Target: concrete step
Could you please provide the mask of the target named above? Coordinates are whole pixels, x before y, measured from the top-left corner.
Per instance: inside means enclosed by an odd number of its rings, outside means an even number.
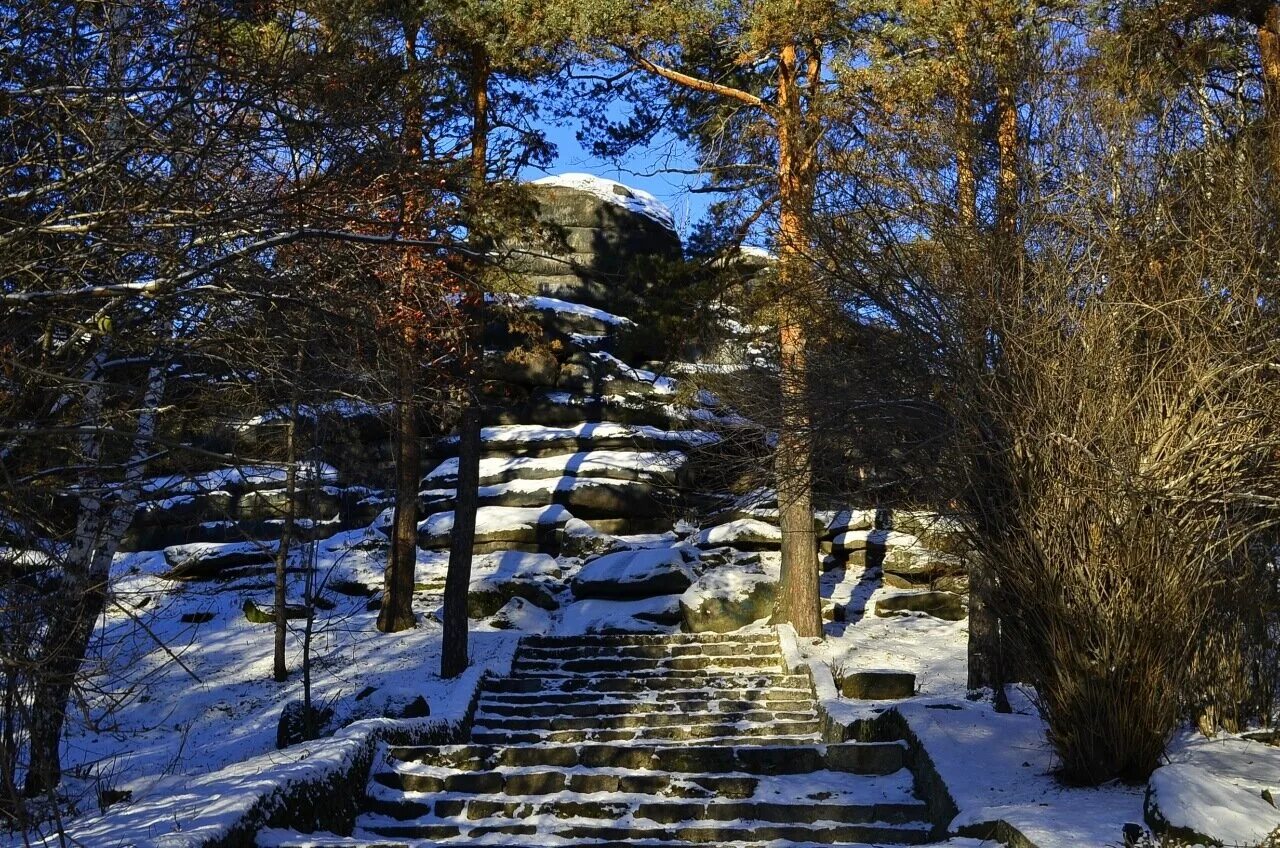
[[[525,676],[539,673],[576,675],[606,673],[637,672],[644,674],[667,674],[674,672],[730,670],[737,672],[757,670],[769,673],[786,671],[781,656],[702,656],[672,657],[663,659],[615,657],[603,657],[571,659],[544,659],[517,658],[512,665],[512,676]]]
[[[776,643],[745,643],[720,642],[704,644],[639,645],[540,646],[521,645],[519,656],[524,659],[545,661],[552,660],[614,658],[641,659],[666,659],[678,657],[767,657],[771,659],[781,659],[781,654]]]
[[[771,843],[848,844],[924,844],[932,839],[933,829],[923,822],[899,825],[887,823],[861,824],[782,824],[772,825],[690,822],[676,826],[610,825],[565,823],[559,826],[514,823],[504,818],[436,824],[401,822],[388,817],[362,816],[357,823],[361,831],[384,837],[415,839],[439,839],[465,831],[468,840],[485,839],[490,845],[547,845],[541,839],[550,838],[597,846],[601,842],[616,842],[631,845],[640,840],[661,843],[726,845]],[[496,843],[491,838],[496,835],[539,837],[534,840]]]
[[[751,645],[768,644],[777,647],[778,643],[777,637],[772,633],[746,634],[726,634],[704,633],[692,634],[676,633],[666,634],[584,635],[564,637],[540,636],[528,636],[521,640],[521,649],[544,647],[596,647],[670,645],[705,645],[726,643],[741,645]]]
[[[814,695],[806,679],[804,688],[777,689],[757,688],[732,689],[728,688],[678,689],[669,690],[602,693],[590,691],[537,690],[528,692],[509,692],[481,691],[480,704],[550,706],[631,704],[666,705],[709,700],[791,702],[813,703]]]
[[[487,682],[484,687],[484,693],[578,692],[621,693],[656,692],[667,690],[739,691],[744,690],[806,689],[811,686],[808,676],[773,673],[712,675],[700,670],[656,675],[631,674],[623,676],[594,675],[587,677],[575,674],[530,673]]]
[[[903,742],[770,744],[766,738],[760,744],[743,746],[692,745],[688,746],[595,744],[510,747],[475,744],[464,745],[389,747],[386,753],[388,768],[375,771],[433,775],[448,779],[456,773],[490,775],[479,778],[468,778],[444,786],[450,791],[464,791],[455,787],[467,782],[485,787],[470,791],[499,792],[505,784],[504,768],[528,768],[637,770],[687,774],[731,774],[764,775],[801,774],[824,770],[867,775],[888,775],[904,767],[906,746]],[[397,763],[412,764],[397,771]]]
[[[523,798],[456,796],[445,793],[424,801],[368,799],[365,806],[369,812],[406,822],[432,816],[438,819],[460,818],[469,820],[503,818],[515,820],[547,816],[563,819],[597,819],[612,823],[626,817],[665,824],[697,821],[726,822],[748,821],[783,824],[813,824],[819,822],[850,824],[882,823],[897,824],[919,823],[925,820],[927,808],[923,802],[862,804],[830,803],[809,801],[801,803],[743,801],[657,800],[634,803],[629,800],[613,800],[608,797]]]
[[[765,711],[783,713],[812,707],[812,698],[798,698],[794,700],[771,700],[761,697],[753,699],[715,699],[654,701],[638,699],[626,702],[587,700],[576,703],[553,703],[539,702],[511,703],[486,698],[479,701],[476,716],[477,721],[488,724],[491,717],[543,718],[609,717],[616,716],[645,716],[650,715],[679,717],[709,712],[738,713]]]
[[[815,741],[821,732],[821,722],[815,719],[810,721],[774,722],[753,724],[715,723],[688,726],[536,731],[511,731],[475,726],[472,736],[473,741],[483,744],[528,745],[590,743],[633,742],[681,743],[686,742],[713,743],[722,745],[771,744],[780,739]]]
[[[666,714],[660,713],[605,715],[524,717],[487,714],[477,715],[474,726],[477,731],[547,731],[613,729],[646,729],[684,726],[688,727],[732,723],[746,723],[759,724],[818,721],[816,712],[811,709],[806,711],[778,712],[765,710],[717,711]]]

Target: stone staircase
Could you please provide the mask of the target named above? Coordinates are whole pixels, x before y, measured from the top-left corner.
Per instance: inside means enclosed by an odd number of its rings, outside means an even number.
[[[259,837],[262,848],[295,848],[453,845],[460,842],[514,846],[580,845],[659,846],[766,844],[773,846],[923,844],[936,837],[923,801],[915,795],[905,742],[824,744],[809,676],[788,673],[774,633],[752,635],[729,634],[526,637],[508,678],[486,681],[479,696],[470,745],[385,747],[375,759],[363,811],[351,837],[314,837],[273,831]]]

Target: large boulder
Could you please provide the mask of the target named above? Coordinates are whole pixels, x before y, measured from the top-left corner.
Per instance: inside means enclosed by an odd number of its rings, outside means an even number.
[[[967,610],[962,596],[950,592],[940,591],[925,591],[923,592],[910,592],[879,597],[875,603],[875,615],[882,617],[915,613],[921,613],[945,620],[958,621],[967,617]]]
[[[776,604],[778,574],[776,569],[769,569],[756,563],[711,568],[680,596],[680,609],[683,628],[686,632],[727,632],[739,629],[771,615]]]
[[[172,546],[164,549],[164,557],[170,569],[162,576],[176,580],[205,579],[232,576],[229,572],[236,572],[236,576],[247,567],[256,570],[272,566],[278,545],[243,541],[243,543],[200,543]]]
[[[637,291],[643,287],[644,270],[659,261],[680,259],[683,250],[670,211],[650,194],[607,179],[584,174],[568,174],[539,180],[527,186],[538,228],[536,234],[522,233],[499,246],[506,269],[523,276],[522,287],[530,293],[604,307],[622,314],[638,307]]]
[[[1215,846],[1260,845],[1280,827],[1280,811],[1251,788],[1237,784],[1207,769],[1188,763],[1176,763],[1159,767],[1150,777],[1144,807],[1146,823],[1158,835],[1184,841],[1189,844]]]
[[[699,531],[692,540],[694,544],[700,547],[722,547],[727,546],[745,550],[766,549],[777,549],[781,543],[781,531],[778,527],[760,520],[748,518],[742,518]]]
[[[663,548],[618,551],[602,556],[587,563],[574,578],[571,585],[575,597],[582,599],[632,600],[681,593],[692,584],[694,575],[691,564],[698,557],[686,547]]]
[[[556,552],[559,547],[559,534],[562,527],[573,516],[561,505],[549,505],[542,507],[519,508],[488,506],[477,509],[474,539],[476,553],[484,553],[500,550],[531,550]],[[431,515],[419,524],[419,545],[426,549],[446,549],[450,545],[455,513],[447,511]]]

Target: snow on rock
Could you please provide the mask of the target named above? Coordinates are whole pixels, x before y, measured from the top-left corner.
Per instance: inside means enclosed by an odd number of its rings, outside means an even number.
[[[522,597],[512,597],[503,607],[496,612],[487,624],[489,628],[497,630],[518,630],[525,634],[542,635],[551,631],[554,622],[550,613]]]
[[[1280,796],[1280,748],[1225,734],[1211,739],[1188,733],[1172,744],[1168,757],[1170,763],[1156,770],[1150,780],[1145,810],[1147,822],[1153,829],[1191,841],[1217,845],[1254,845],[1280,826],[1280,811],[1263,799],[1264,791],[1274,797]]]
[[[473,578],[498,579],[550,577],[558,577],[563,570],[555,558],[547,554],[512,550],[479,555],[473,558],[472,567]]]
[[[919,698],[901,703],[897,709],[922,744],[960,811],[948,831],[962,833],[1001,820],[1039,848],[1107,848],[1122,843],[1123,824],[1142,821],[1143,788],[1115,784],[1097,788],[1065,788],[1054,775],[1058,762],[1041,719],[1035,715],[997,714],[990,703],[953,699]]]
[[[826,531],[829,536],[836,536],[843,533],[863,531],[869,531],[875,528],[876,510],[872,509],[845,509],[837,512],[827,524]]]
[[[657,451],[603,449],[547,456],[483,457],[479,465],[479,481],[483,486],[523,479],[543,479],[564,476],[594,477],[612,479],[673,479],[675,472],[685,464],[688,457],[681,451]],[[453,484],[457,480],[458,458],[452,457],[443,461],[427,475],[424,481],[427,485]]]
[[[778,568],[775,563],[748,562],[709,569],[680,596],[680,611],[685,630],[692,632],[726,632],[739,629],[772,614],[777,595]]]
[[[594,599],[582,600],[562,608],[554,635],[565,636],[605,633],[664,633],[674,631],[679,623],[679,595],[670,595],[634,600],[616,600]]]
[[[701,431],[673,431],[647,425],[635,426],[609,422],[599,422],[560,427],[522,424],[490,426],[482,429],[481,438],[484,443],[495,445],[520,445],[574,439],[645,439],[683,443],[691,445],[706,445],[719,441],[717,434]]]
[[[1151,776],[1145,805],[1146,821],[1155,831],[1199,844],[1239,846],[1256,846],[1280,826],[1280,811],[1257,794],[1191,763],[1175,763],[1158,768]]]
[[[549,311],[567,315],[575,315],[595,320],[604,324],[621,327],[635,325],[631,319],[594,307],[546,296],[531,296],[505,293],[487,294],[486,299],[492,302],[516,306],[522,306],[541,311]]]
[[[223,490],[249,490],[285,486],[287,470],[284,466],[255,465],[223,468],[195,474],[164,475],[147,479],[142,482],[140,489],[143,498],[149,499],[166,495],[191,494],[207,494]],[[299,466],[298,479],[300,483],[315,480],[326,483],[336,483],[339,476],[336,467],[323,463],[305,463]]]
[[[601,200],[624,208],[633,213],[645,216],[672,231],[676,231],[675,219],[670,209],[653,195],[645,191],[627,186],[618,182],[586,173],[568,173],[555,176],[549,176],[533,181],[533,185],[556,186],[570,188],[588,193]]]
[[[735,547],[754,546],[777,547],[781,542],[781,532],[778,527],[756,519],[742,518],[714,527],[702,530],[693,537],[692,543],[700,547],[710,547],[731,546]]]
[[[692,584],[694,573],[689,563],[697,556],[684,546],[672,548],[659,548],[621,551],[604,555],[586,564],[571,582],[573,594],[580,599],[636,599],[675,594],[683,591]]]
[[[564,506],[552,504],[541,507],[512,507],[484,506],[476,510],[475,542],[509,541],[515,543],[535,543],[539,541],[539,535],[562,525],[573,517]],[[453,529],[454,511],[435,513],[419,523],[419,538],[424,547],[435,547],[441,544],[447,545]]]

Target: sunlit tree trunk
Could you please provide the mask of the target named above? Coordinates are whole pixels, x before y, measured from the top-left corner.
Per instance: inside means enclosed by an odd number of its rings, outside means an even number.
[[[813,518],[812,424],[807,395],[808,371],[808,341],[805,325],[805,309],[812,294],[807,283],[807,221],[812,205],[813,182],[806,163],[807,157],[800,92],[797,83],[797,49],[790,43],[781,50],[778,77],[777,129],[780,212],[778,236],[778,319],[782,413],[774,461],[782,541],[782,560],[776,620],[792,624],[800,636],[822,636],[822,627],[816,540]]]

